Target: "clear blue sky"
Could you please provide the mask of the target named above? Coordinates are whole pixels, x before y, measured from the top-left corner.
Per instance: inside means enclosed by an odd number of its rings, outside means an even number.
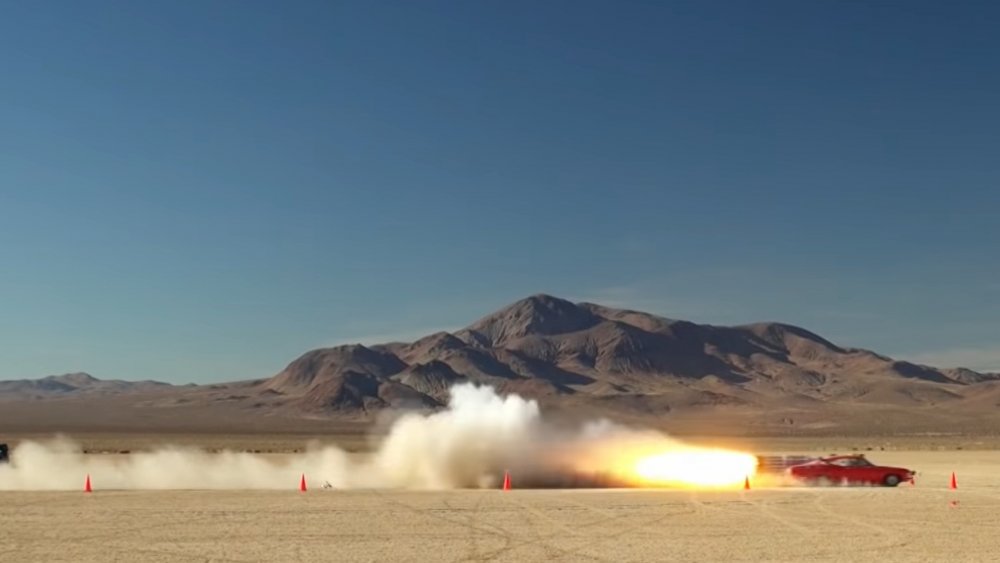
[[[989,2],[439,2],[78,2],[6,2],[0,29],[0,378],[36,377],[81,369],[103,378],[215,381],[269,376],[309,348],[346,341],[401,337],[460,326],[528,293],[545,292],[719,324],[774,320],[800,324],[838,342],[909,358],[1000,370],[1000,6]]]

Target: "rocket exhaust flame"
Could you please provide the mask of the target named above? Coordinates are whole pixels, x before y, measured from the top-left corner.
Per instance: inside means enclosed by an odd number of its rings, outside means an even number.
[[[636,466],[636,474],[642,484],[717,487],[739,486],[756,471],[757,461],[755,456],[738,452],[718,450],[682,449],[640,459]]]

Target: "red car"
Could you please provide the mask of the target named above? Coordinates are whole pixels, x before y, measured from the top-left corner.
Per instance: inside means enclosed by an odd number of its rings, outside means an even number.
[[[829,482],[835,484],[862,484],[881,485],[893,487],[904,481],[912,480],[917,472],[904,468],[874,465],[863,455],[855,455],[836,455],[817,459],[807,463],[788,468],[788,473],[795,478],[810,483]]]

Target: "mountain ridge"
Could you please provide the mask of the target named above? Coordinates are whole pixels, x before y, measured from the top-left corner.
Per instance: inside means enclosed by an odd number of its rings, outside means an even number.
[[[150,380],[134,381],[98,379],[86,372],[73,372],[60,375],[51,375],[35,379],[0,380],[0,396],[9,399],[38,399],[77,394],[114,394],[132,392],[160,390],[177,387],[168,383]]]
[[[423,404],[440,406],[447,401],[447,384],[468,380],[544,400],[556,397],[573,397],[585,405],[589,397],[612,403],[615,396],[626,398],[646,395],[673,398],[681,407],[704,403],[769,405],[783,402],[822,401],[874,401],[891,398],[919,405],[962,396],[955,392],[931,393],[926,385],[966,387],[1000,379],[996,374],[985,374],[963,368],[941,369],[893,359],[866,349],[842,347],[802,327],[776,322],[726,326],[698,324],[627,309],[616,309],[589,302],[576,303],[546,294],[534,294],[484,316],[454,333],[439,332],[411,342],[368,346],[353,344],[307,352],[268,381],[266,387],[287,397],[293,404],[300,390],[283,382],[338,376],[336,372],[346,366],[366,366],[362,371],[377,379],[396,382],[412,389]],[[331,354],[340,359],[337,365],[314,369],[302,359],[316,353]],[[398,406],[377,391],[371,392],[366,409]],[[309,409],[338,410],[336,404],[325,405],[314,396]],[[373,354],[381,359],[373,364]]]

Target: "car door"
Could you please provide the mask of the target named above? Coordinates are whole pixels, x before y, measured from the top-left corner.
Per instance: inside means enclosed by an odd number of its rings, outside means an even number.
[[[858,469],[863,472],[864,480],[870,483],[880,483],[885,479],[886,469],[875,465],[867,465]]]
[[[865,459],[854,459],[851,468],[852,474],[851,480],[858,482],[877,483],[882,481],[882,470]]]
[[[827,478],[836,483],[846,480],[850,481],[856,479],[852,471],[851,460],[846,458],[836,459],[831,461],[827,469]]]

